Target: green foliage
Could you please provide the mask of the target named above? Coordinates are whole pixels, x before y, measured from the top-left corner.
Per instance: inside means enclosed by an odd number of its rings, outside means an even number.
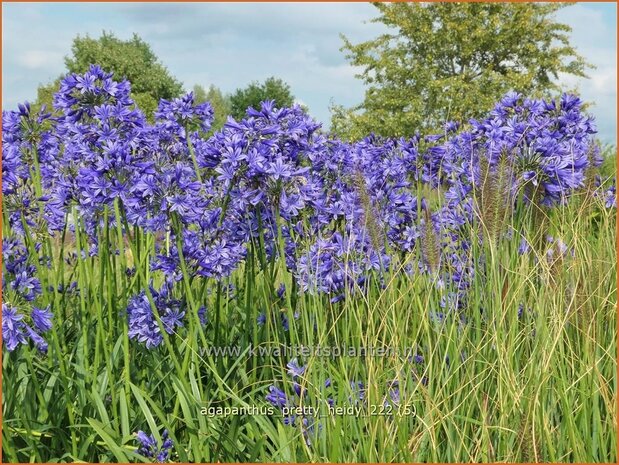
[[[355,113],[353,109],[348,109],[341,105],[333,104],[329,107],[331,114],[331,132],[344,140],[349,141],[358,140],[365,137],[359,124],[356,124],[355,117]]]
[[[280,79],[274,77],[270,77],[262,84],[256,81],[252,82],[245,89],[238,89],[230,96],[231,114],[235,119],[242,119],[245,115],[248,107],[259,108],[262,101],[269,100],[274,100],[276,107],[282,107],[291,106],[294,102],[294,97],[291,92],[290,86]]]
[[[603,164],[599,168],[600,175],[605,178],[617,175],[617,146],[608,144],[601,148],[601,152],[603,160]]]
[[[36,101],[32,105],[35,112],[39,111],[39,110],[44,104],[47,110],[47,111],[51,111],[53,107],[53,94],[58,91],[60,84],[61,78],[57,78],[56,80],[50,83],[39,86],[37,90],[37,97]]]
[[[179,96],[182,92],[182,84],[172,76],[166,68],[161,64],[149,45],[136,34],[129,40],[125,41],[117,38],[111,33],[104,32],[98,39],[78,36],[74,39],[70,56],[65,57],[65,63],[68,73],[82,73],[87,71],[90,64],[99,64],[104,70],[113,72],[117,79],[126,78],[132,83],[132,96],[136,103],[149,117],[156,109],[160,98],[170,99]],[[53,83],[41,86],[38,90],[38,96],[35,107],[45,104],[51,109],[51,93],[57,89],[62,76]]]
[[[193,87],[194,99],[196,103],[201,103],[207,101],[210,103],[214,111],[214,120],[211,128],[211,132],[215,132],[221,129],[225,123],[227,118],[231,113],[230,97],[223,94],[219,88],[211,84],[207,92],[201,85],[196,85]]]
[[[570,26],[556,22],[552,15],[565,4],[511,3],[376,3],[381,16],[373,21],[381,23],[394,31],[365,42],[353,44],[344,36],[344,47],[351,64],[364,68],[359,76],[367,86],[364,103],[351,110],[335,109],[332,124],[336,133],[353,138],[371,131],[386,136],[410,135],[419,129],[437,129],[445,120],[463,121],[480,116],[508,91],[515,90],[535,98],[559,90],[555,80],[560,72],[584,77],[588,65],[569,43]]]

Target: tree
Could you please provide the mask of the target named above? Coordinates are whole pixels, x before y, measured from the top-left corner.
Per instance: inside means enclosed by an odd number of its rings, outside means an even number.
[[[109,33],[103,32],[102,36],[97,39],[78,36],[73,41],[71,56],[65,57],[65,63],[68,73],[85,73],[91,64],[98,64],[106,71],[114,72],[115,79],[127,79],[131,82],[132,90],[132,96],[138,106],[148,115],[152,115],[161,98],[169,99],[179,96],[182,92],[182,84],[174,78],[160,62],[151,49],[150,45],[135,34],[130,40],[124,41]],[[62,75],[56,82],[39,88],[38,93],[38,103],[45,103],[51,105],[51,96],[57,87]]]
[[[230,97],[223,94],[220,89],[213,85],[211,85],[207,92],[201,85],[195,85],[193,89],[194,97],[194,102],[199,103],[209,101],[214,111],[214,120],[211,129],[211,133],[218,131],[222,128],[231,112]]]
[[[251,83],[244,89],[237,89],[230,98],[231,110],[231,115],[238,120],[245,117],[247,108],[252,107],[256,109],[260,109],[260,102],[267,100],[275,100],[275,107],[286,107],[291,106],[294,102],[294,97],[291,92],[289,85],[280,79],[270,77],[261,84],[255,81]]]
[[[364,68],[359,76],[367,86],[364,103],[350,110],[335,106],[332,127],[353,138],[372,132],[387,136],[411,135],[417,130],[438,130],[447,119],[462,122],[482,115],[508,91],[515,90],[531,96],[546,96],[559,89],[556,80],[560,72],[585,77],[585,69],[589,66],[569,43],[570,27],[555,21],[553,14],[565,4],[513,3],[442,3],[374,3],[380,14],[374,21],[396,30],[369,41],[353,45],[345,36],[343,48],[351,64]]]

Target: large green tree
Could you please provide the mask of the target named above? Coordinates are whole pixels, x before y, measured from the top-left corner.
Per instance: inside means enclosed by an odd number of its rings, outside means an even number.
[[[125,41],[116,37],[111,33],[103,32],[102,36],[96,39],[88,36],[77,36],[73,42],[70,56],[65,57],[65,63],[68,73],[82,73],[88,70],[90,64],[99,64],[104,70],[113,72],[116,79],[127,78],[132,84],[132,96],[140,108],[148,115],[152,115],[161,98],[169,99],[179,96],[182,92],[182,84],[170,74],[166,67],[161,63],[152,50],[149,44],[144,41],[135,33],[131,39]],[[40,87],[38,91],[38,103],[51,104],[51,98],[53,93],[58,87],[61,76],[56,82]]]
[[[587,64],[569,43],[570,27],[555,20],[554,13],[566,4],[516,3],[375,3],[381,15],[373,21],[382,24],[391,31],[371,40],[353,45],[344,35],[344,50],[352,64],[364,70],[358,75],[367,85],[364,102],[354,109],[334,106],[332,126],[334,131],[354,139],[371,131],[388,136],[410,135],[417,129],[437,129],[446,120],[464,121],[482,115],[506,92],[514,90],[534,96],[546,95],[558,89],[556,80],[560,72],[584,77]]]
[[[271,76],[262,83],[254,81],[246,87],[242,89],[238,89],[230,96],[231,114],[237,120],[241,119],[245,117],[247,108],[252,107],[256,109],[260,109],[260,102],[268,100],[275,100],[275,107],[284,107],[291,106],[294,102],[294,98],[289,85],[282,80]]]

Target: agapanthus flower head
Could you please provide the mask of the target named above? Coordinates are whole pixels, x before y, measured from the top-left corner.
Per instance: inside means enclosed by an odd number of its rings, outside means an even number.
[[[42,293],[42,289],[40,281],[35,275],[36,271],[35,267],[31,265],[23,265],[16,269],[14,274],[10,283],[10,288],[14,290],[27,301],[31,302],[39,295]]]
[[[471,122],[473,129],[461,132],[442,145],[447,157],[451,160],[445,173],[445,180],[451,183],[471,182],[474,175],[471,171],[480,153],[493,167],[502,153],[508,153],[515,171],[515,179],[519,187],[533,183],[541,189],[538,193],[540,204],[551,205],[564,201],[575,189],[582,187],[586,170],[590,163],[590,149],[596,129],[592,119],[581,111],[581,101],[576,97],[564,93],[559,102],[524,99],[521,95],[512,92],[505,97],[484,120]]]
[[[137,432],[136,438],[139,444],[136,452],[146,458],[150,458],[159,463],[163,463],[170,459],[171,453],[174,445],[172,440],[169,436],[167,429],[165,429],[161,436],[161,445],[156,439],[153,434],[149,435],[141,430]]]
[[[19,313],[17,308],[3,302],[2,307],[2,331],[3,341],[6,347],[9,352],[14,351],[18,345],[26,343],[26,326],[23,321],[24,315]]]
[[[170,100],[161,99],[154,117],[168,128],[176,131],[181,130],[189,132],[200,130],[204,132],[208,132],[214,119],[214,112],[212,107],[209,102],[195,103],[193,92],[189,92],[181,97]]]
[[[361,228],[351,223],[343,233],[335,232],[327,238],[318,237],[300,257],[297,264],[297,279],[304,291],[326,293],[331,294],[332,302],[342,300],[347,292],[366,291],[373,276],[380,280],[382,273],[388,270],[391,262],[391,257],[382,245],[377,251],[373,244],[370,236],[365,228]]]
[[[198,231],[187,228],[182,231],[182,253],[190,273],[194,276],[213,278],[220,280],[232,273],[247,253],[246,245],[241,239],[230,235],[235,231],[229,223],[224,222],[213,231]],[[176,244],[167,251],[156,256],[151,265],[153,270],[161,270],[172,280],[181,280],[181,265],[178,247]]]
[[[287,397],[284,391],[277,387],[273,385],[268,388],[269,392],[266,397],[266,400],[274,406],[274,407],[281,408],[288,406],[289,402]]]
[[[237,207],[237,211],[249,221],[255,221],[256,210],[260,210],[262,227],[271,229],[278,213],[286,222],[298,218],[307,206],[312,194],[307,190],[310,156],[324,144],[324,137],[318,133],[319,125],[314,121],[298,106],[278,109],[274,107],[272,102],[263,102],[259,110],[249,109],[246,118],[239,121],[229,119],[222,130],[214,135],[198,153],[199,165],[213,170],[223,195],[230,198],[228,203]],[[258,228],[251,228],[251,234],[259,234]]]
[[[99,65],[91,65],[88,71],[83,74],[72,73],[68,75],[61,81],[59,91],[54,94],[54,108],[62,112],[70,123],[79,122],[84,117],[96,117],[98,106],[109,104],[114,106],[121,105],[115,109],[131,107],[134,103],[130,96],[131,87],[129,81],[116,82],[113,78],[113,73],[105,72]]]
[[[301,366],[296,358],[295,358],[288,362],[287,366],[288,370],[288,374],[293,377],[302,377],[306,370],[306,366]]]
[[[130,299],[127,308],[127,315],[129,327],[129,338],[135,339],[150,349],[158,346],[163,342],[163,338],[160,327],[146,292],[143,291]],[[183,303],[179,300],[173,298],[169,284],[164,284],[159,291],[151,287],[150,290],[153,300],[154,305],[164,330],[167,334],[172,334],[176,333],[177,329],[184,326],[185,311]]]
[[[41,183],[44,187],[48,186],[49,174],[53,169],[54,161],[51,155],[56,137],[51,129],[53,123],[49,121],[49,115],[40,111],[36,113],[31,112],[28,102],[20,106],[20,111],[3,111],[2,146],[2,180],[3,206],[8,213],[7,222],[13,232],[20,235],[25,234],[25,228],[30,228],[32,232],[47,233],[46,227],[48,222],[40,207],[46,203],[48,199],[47,192],[41,192],[38,179],[31,176],[35,171],[39,173],[41,179]],[[38,164],[38,171],[32,168]]]
[[[49,307],[42,309],[35,307],[31,308],[28,315],[28,308],[19,308],[3,302],[2,311],[2,334],[4,343],[8,351],[12,352],[21,344],[27,344],[29,339],[39,351],[44,353],[47,352],[48,344],[42,335],[51,329],[51,321],[52,315]]]
[[[52,327],[52,319],[53,315],[50,309],[50,305],[46,306],[48,307],[43,308],[33,307],[31,313],[31,317],[34,325],[37,330],[43,332],[49,331]]]
[[[603,196],[604,204],[607,209],[617,208],[617,202],[616,183],[616,179],[613,179],[611,185],[604,191]]]
[[[5,237],[2,241],[2,250],[3,264],[6,268],[7,272],[11,274],[15,274],[24,267],[28,259],[28,253],[26,247],[20,238],[14,237]]]

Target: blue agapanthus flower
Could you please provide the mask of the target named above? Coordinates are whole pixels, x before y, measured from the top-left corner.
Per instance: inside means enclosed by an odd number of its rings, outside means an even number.
[[[51,320],[52,316],[48,306],[46,309],[32,308],[29,314],[10,304],[3,303],[2,308],[2,335],[4,344],[9,352],[15,351],[20,344],[27,344],[29,339],[39,351],[43,353],[47,352],[48,344],[42,334],[50,330],[52,326]]]
[[[159,346],[163,342],[163,338],[160,327],[148,297],[144,291],[130,299],[127,308],[127,315],[129,328],[128,337],[144,344],[149,349]],[[164,284],[158,292],[152,286],[150,289],[155,307],[164,330],[167,334],[174,334],[178,328],[183,327],[185,314],[183,303],[179,300],[173,298],[171,294],[172,290],[170,284]]]
[[[461,132],[447,141],[443,146],[442,158],[449,160],[442,176],[456,190],[460,183],[471,184],[480,158],[486,159],[491,167],[497,165],[501,156],[507,156],[514,171],[514,188],[523,188],[529,196],[534,192],[536,197],[529,200],[546,205],[553,205],[564,201],[575,190],[583,186],[586,170],[592,164],[598,165],[602,160],[595,153],[593,137],[597,131],[593,120],[581,111],[582,103],[579,98],[565,93],[560,99],[548,101],[528,99],[517,93],[510,93],[496,105],[487,118],[480,121],[472,120],[470,130]]]
[[[167,462],[171,457],[172,450],[174,446],[172,439],[169,436],[167,429],[164,430],[161,436],[162,441],[160,445],[153,434],[149,435],[141,430],[137,432],[137,440],[139,444],[136,452],[146,458],[148,458],[159,463]]]
[[[181,97],[170,100],[162,99],[155,114],[155,118],[168,129],[175,131],[183,131],[200,129],[201,131],[208,132],[211,126],[214,116],[213,107],[207,102],[195,104],[193,92],[190,92]]]
[[[49,305],[44,308],[33,307],[31,311],[31,317],[35,328],[41,332],[49,331],[52,327],[52,318],[53,316],[50,309]]]
[[[26,325],[23,321],[24,315],[19,313],[16,308],[4,303],[2,305],[2,332],[4,344],[9,352],[15,350],[19,344],[26,344]]]
[[[280,408],[286,407],[289,403],[288,399],[284,391],[277,387],[272,385],[268,387],[269,392],[266,397],[266,400],[274,406]]]
[[[294,378],[303,376],[305,372],[306,368],[305,366],[300,366],[297,359],[293,358],[287,365],[288,370],[288,374]]]
[[[616,180],[614,178],[612,183],[604,193],[604,197],[605,207],[609,209],[612,208],[616,208],[617,206]]]

